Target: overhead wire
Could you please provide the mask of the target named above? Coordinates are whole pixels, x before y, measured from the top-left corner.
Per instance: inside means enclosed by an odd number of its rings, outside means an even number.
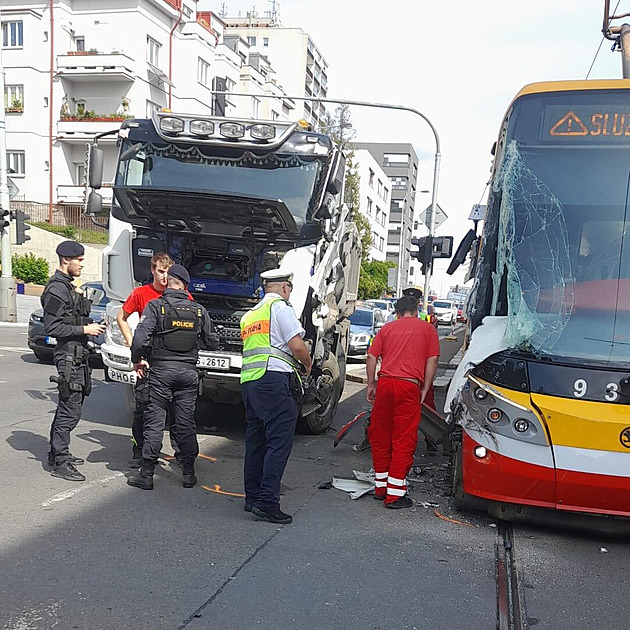
[[[606,35],[602,35],[602,37],[596,52],[585,78],[587,81],[593,68],[602,46]],[[613,16],[615,16],[621,0],[618,0],[617,4],[613,12]],[[621,15],[616,17],[622,17]],[[610,18],[609,21],[610,23]]]

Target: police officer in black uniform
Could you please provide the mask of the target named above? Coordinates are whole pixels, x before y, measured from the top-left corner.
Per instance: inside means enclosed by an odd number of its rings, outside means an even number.
[[[196,366],[200,345],[209,350],[218,348],[218,336],[214,333],[210,318],[203,306],[189,299],[186,289],[190,281],[189,273],[183,266],[176,264],[168,270],[168,285],[162,296],[151,301],[146,306],[134,335],[131,351],[131,356],[134,367],[142,377],[148,372],[149,388],[149,401],[144,418],[144,439],[140,472],[132,472],[126,481],[129,485],[147,490],[153,490],[153,474],[162,446],[162,438],[168,409],[171,402],[173,411],[172,427],[180,450],[180,461],[183,471],[183,486],[188,489],[198,482],[193,468],[198,452],[194,415],[198,388],[198,377]]]
[[[76,469],[74,465],[83,464],[84,460],[74,456],[69,452],[70,434],[80,420],[83,400],[91,392],[91,370],[88,363],[89,351],[87,347],[88,336],[99,336],[106,327],[99,323],[92,323],[89,317],[91,303],[74,284],[73,279],[81,275],[84,258],[84,248],[80,243],[73,241],[64,241],[57,247],[56,252],[59,257],[59,267],[49,281],[41,297],[41,302],[44,312],[44,326],[46,334],[57,339],[54,354],[54,361],[58,375],[50,380],[58,384],[59,398],[57,409],[51,426],[48,464],[53,467],[51,475],[72,481],[84,481],[86,477]]]

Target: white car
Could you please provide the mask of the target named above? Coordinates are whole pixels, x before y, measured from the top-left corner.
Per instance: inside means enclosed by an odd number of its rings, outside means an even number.
[[[432,302],[439,324],[445,324],[450,325],[455,323],[457,319],[457,304],[452,300],[436,300]]]
[[[393,302],[387,300],[369,299],[364,301],[366,305],[368,305],[374,309],[380,311],[384,319],[387,320],[389,316],[395,312],[395,310]]]

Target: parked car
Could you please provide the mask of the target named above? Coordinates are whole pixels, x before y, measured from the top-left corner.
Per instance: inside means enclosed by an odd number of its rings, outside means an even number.
[[[43,309],[39,308],[32,312],[29,319],[28,332],[28,345],[33,351],[38,360],[48,362],[52,361],[54,348],[57,343],[56,339],[45,334],[43,322]],[[88,282],[81,286],[87,298],[92,301],[90,316],[92,321],[99,322],[105,318],[105,307],[108,301],[101,283],[95,282]],[[90,364],[94,367],[103,367],[99,349],[104,339],[104,334],[97,337],[90,337],[88,343],[95,351],[91,357]]]
[[[389,316],[389,315],[395,312],[394,304],[395,303],[384,299],[382,300],[374,299],[369,299],[365,301],[365,304],[371,306],[372,308],[380,310],[382,315],[385,321]]]
[[[457,312],[457,321],[460,322],[465,322],[467,321],[467,317],[464,311],[464,305],[465,304],[461,303],[457,306],[458,311]]]
[[[385,321],[379,309],[375,309],[366,307],[358,307],[353,314],[349,317],[350,323],[350,342],[348,350],[348,356],[361,357],[366,357],[369,348],[375,335],[384,324]]]
[[[450,325],[456,323],[457,313],[457,306],[453,300],[434,300],[432,303],[439,323]]]

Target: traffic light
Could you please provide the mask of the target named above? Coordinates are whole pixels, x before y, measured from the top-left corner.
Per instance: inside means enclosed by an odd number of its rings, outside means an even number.
[[[10,224],[10,218],[11,220],[10,212],[7,210],[0,210],[0,230],[7,229],[9,228]]]
[[[411,238],[412,245],[418,246],[418,251],[411,252],[411,257],[416,258],[421,264],[421,273],[426,276],[432,262],[433,258],[450,258],[452,255],[453,241],[453,237],[449,236],[442,236],[438,237],[432,236],[415,238]]]
[[[31,239],[31,237],[25,233],[32,228],[25,222],[32,217],[22,211],[18,210],[15,212],[16,226],[16,244],[20,245]]]

